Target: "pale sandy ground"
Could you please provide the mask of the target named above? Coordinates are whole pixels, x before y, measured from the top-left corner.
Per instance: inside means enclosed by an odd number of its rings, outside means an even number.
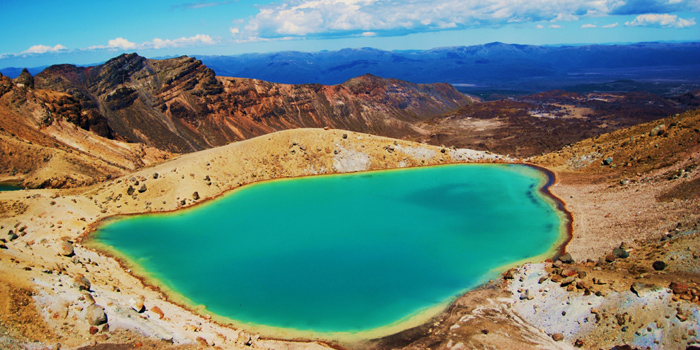
[[[467,150],[453,150],[339,130],[300,129],[280,132],[206,151],[185,155],[157,166],[141,170],[124,177],[83,189],[65,190],[28,190],[0,193],[0,201],[6,210],[0,217],[3,236],[8,230],[23,231],[19,238],[6,244],[9,249],[0,251],[0,273],[31,282],[36,291],[35,300],[39,311],[61,340],[62,348],[74,348],[99,341],[109,341],[108,335],[97,338],[89,335],[89,326],[84,316],[88,303],[74,285],[73,279],[80,274],[85,275],[92,284],[90,293],[97,304],[105,308],[111,332],[117,329],[126,329],[151,337],[170,340],[177,344],[201,342],[228,349],[245,348],[247,342],[258,348],[293,349],[312,349],[327,347],[317,342],[283,342],[260,339],[251,332],[225,327],[211,321],[203,309],[198,315],[168,301],[154,288],[145,285],[112,259],[85,247],[79,243],[82,236],[99,220],[113,215],[172,210],[200,203],[243,185],[267,179],[442,164],[455,162],[504,161],[502,156]],[[60,256],[60,246],[63,241],[73,242],[76,257]],[[144,298],[146,311],[139,314],[130,308],[130,299]],[[156,306],[163,311],[164,319],[152,311]],[[135,189],[132,195],[126,194],[130,185]],[[142,185],[146,186],[145,193],[138,192]]]
[[[681,181],[688,181],[700,176],[696,170],[690,178],[671,181],[666,181],[664,174],[670,170],[666,168],[635,178],[636,181],[625,185],[609,183],[591,184],[579,184],[572,181],[565,175],[561,181],[550,188],[551,192],[566,203],[566,208],[574,215],[573,238],[566,249],[576,260],[597,259],[623,242],[635,246],[635,242],[652,237],[660,237],[679,224],[697,223],[700,218],[700,199],[681,201],[663,202],[657,201],[656,197],[670,189]],[[682,163],[671,169],[682,167]]]

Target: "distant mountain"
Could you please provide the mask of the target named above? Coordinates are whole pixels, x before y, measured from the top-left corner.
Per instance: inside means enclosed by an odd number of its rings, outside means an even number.
[[[24,68],[9,67],[7,68],[0,69],[0,74],[1,74],[6,77],[13,79],[17,78],[22,72]],[[27,68],[28,72],[33,76],[39,73],[49,66],[40,66],[42,67],[37,67]]]
[[[247,54],[235,56],[197,56],[201,61],[221,76],[253,78],[279,83],[296,84],[308,83],[339,84],[353,77],[369,74],[419,83],[447,82],[454,84],[471,84],[483,87],[498,87],[521,88],[527,91],[539,91],[579,84],[599,83],[622,79],[652,80],[658,79],[700,83],[700,43],[644,43],[625,45],[541,46],[496,43],[465,47],[449,47],[420,51],[386,51],[368,48],[310,53],[293,51],[261,54]]]

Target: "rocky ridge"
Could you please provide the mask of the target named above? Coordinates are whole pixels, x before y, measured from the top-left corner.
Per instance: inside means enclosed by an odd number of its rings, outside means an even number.
[[[85,68],[68,65],[51,66],[34,78],[36,87],[67,93],[75,99],[85,112],[76,124],[99,135],[131,142],[138,142],[164,150],[183,153],[205,149],[285,129],[303,127],[333,127],[385,136],[398,136],[415,135],[422,132],[411,123],[473,103],[472,99],[458,92],[450,84],[416,84],[366,75],[339,85],[325,86],[318,84],[294,85],[277,84],[251,79],[216,77],[213,71],[194,58],[183,57],[161,60],[149,60],[135,54],[124,54],[98,66]]]

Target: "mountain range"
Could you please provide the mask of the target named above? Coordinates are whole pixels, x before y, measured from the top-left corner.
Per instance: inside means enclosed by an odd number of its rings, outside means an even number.
[[[334,85],[367,74],[419,83],[449,82],[462,91],[483,96],[485,91],[498,91],[530,93],[555,89],[582,90],[606,89],[605,86],[578,86],[584,84],[597,84],[620,80],[626,81],[625,90],[664,91],[680,88],[686,91],[700,88],[700,43],[644,43],[611,45],[543,46],[510,44],[495,42],[482,45],[445,47],[426,50],[388,51],[371,48],[347,49],[336,51],[304,52],[293,51],[245,54],[233,56],[195,56],[219,76],[259,79],[271,82],[290,84],[314,84]],[[3,75],[14,78],[21,72],[21,68],[5,68],[0,70]],[[28,69],[32,75],[38,74],[45,66]],[[651,82],[652,85],[639,86],[639,82]]]
[[[366,73],[420,83],[446,82],[465,87],[517,89],[533,92],[587,83],[598,83],[622,79],[645,80],[655,80],[700,83],[700,64],[696,58],[700,56],[700,43],[644,43],[623,45],[547,46],[519,45],[496,42],[488,44],[464,47],[448,47],[419,51],[385,51],[371,48],[351,49],[313,53],[299,52],[284,52],[230,56],[196,56],[219,75],[253,78],[282,83],[309,83],[336,84]]]

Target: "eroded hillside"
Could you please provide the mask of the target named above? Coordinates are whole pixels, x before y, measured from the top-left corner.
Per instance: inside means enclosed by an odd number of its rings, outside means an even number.
[[[459,108],[471,103],[472,99],[458,92],[448,84],[416,84],[366,75],[336,86],[325,86],[317,84],[295,85],[274,84],[257,80],[216,77],[213,71],[194,58],[184,57],[161,60],[149,60],[134,54],[125,54],[98,66],[85,68],[68,65],[51,66],[36,76],[36,87],[68,93],[76,99],[85,112],[77,124],[100,135],[130,142],[139,142],[164,150],[175,152],[188,152],[210,148],[280,130],[303,127],[330,127],[397,137],[422,133],[412,123]]]

